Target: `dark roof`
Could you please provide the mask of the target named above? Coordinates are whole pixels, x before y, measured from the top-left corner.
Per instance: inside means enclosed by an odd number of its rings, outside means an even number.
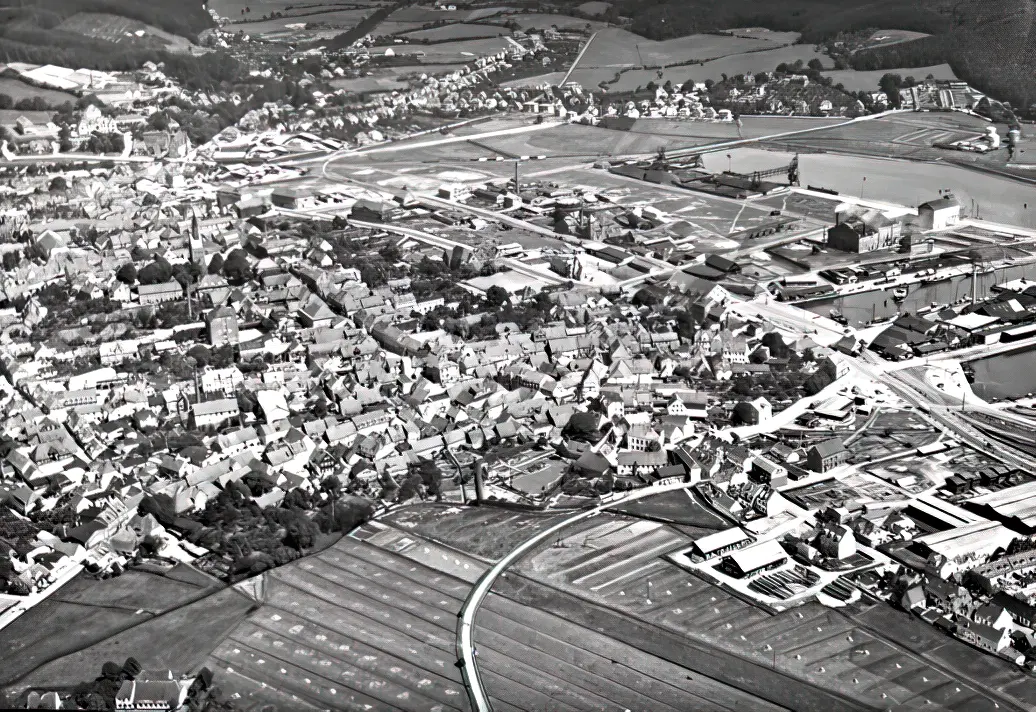
[[[580,469],[587,472],[598,474],[603,474],[611,468],[611,464],[601,455],[593,451],[587,450],[580,456],[576,462],[576,466]]]
[[[739,267],[738,263],[723,256],[710,254],[705,258],[705,264],[710,267],[726,272],[738,271]]]
[[[826,457],[843,452],[845,448],[842,441],[836,438],[832,438],[815,444],[811,449],[816,451],[821,457]]]
[[[894,325],[903,329],[923,334],[937,326],[934,323],[910,314],[905,314],[895,320]]]
[[[715,281],[724,276],[725,272],[719,269],[710,266],[706,264],[695,264],[683,269],[684,273],[707,280]]]
[[[1036,619],[1036,607],[1026,602],[1012,596],[1004,592],[998,592],[990,601],[991,604],[999,605],[1014,617],[1029,620]]]

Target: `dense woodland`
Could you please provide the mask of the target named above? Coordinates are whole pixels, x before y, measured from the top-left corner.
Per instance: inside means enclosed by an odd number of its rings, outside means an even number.
[[[200,0],[118,0],[0,0],[0,27],[17,30],[34,28],[50,30],[72,15],[82,12],[108,13],[144,22],[171,33],[195,40],[202,31],[213,26],[213,22]]]
[[[117,44],[56,28],[66,19],[79,12],[97,12],[115,14],[147,23],[169,32],[195,40],[202,31],[214,25],[200,2],[185,2],[178,0],[38,0],[0,0],[0,62],[16,61],[111,71],[137,70],[146,61],[165,62],[167,73],[190,88],[201,89],[236,80],[242,73],[236,61],[219,52],[196,57],[159,51],[149,47]]]
[[[621,14],[633,18],[632,31],[654,39],[665,39],[701,32],[708,32],[730,28],[760,26],[775,30],[802,32],[804,42],[817,42],[837,33],[871,27],[908,29],[921,32],[938,33],[948,30],[954,23],[952,16],[935,9],[942,0],[783,0],[779,3],[762,0],[626,0],[619,6]]]
[[[1026,0],[957,0],[787,0],[778,4],[761,0],[627,0],[619,5],[620,13],[634,18],[631,30],[653,39],[666,39],[697,32],[710,32],[733,27],[761,26],[776,30],[801,32],[803,43],[820,43],[841,33],[870,29],[899,29],[930,33],[932,37],[853,53],[848,61],[852,69],[902,69],[949,63],[957,75],[977,88],[1031,115],[1029,108],[1036,100],[1036,78],[1031,71],[1036,55],[1036,39]]]

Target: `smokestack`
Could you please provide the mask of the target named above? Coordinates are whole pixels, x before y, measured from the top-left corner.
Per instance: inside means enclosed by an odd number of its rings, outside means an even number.
[[[452,451],[448,447],[445,451],[446,455],[456,469],[457,476],[461,491],[462,503],[467,504],[468,502],[466,490],[463,479],[463,474],[462,467]]]
[[[484,503],[484,478],[487,467],[483,459],[479,458],[475,461],[474,472],[474,478],[476,494],[476,502],[479,506]]]

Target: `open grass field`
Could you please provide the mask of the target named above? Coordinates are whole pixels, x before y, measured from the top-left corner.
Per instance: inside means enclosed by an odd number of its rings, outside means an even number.
[[[652,646],[675,652],[679,647],[664,647],[667,633],[690,644],[702,644],[717,651],[717,661],[726,653],[753,665],[755,673],[741,673],[754,681],[774,666],[789,677],[841,695],[846,710],[852,699],[864,706],[881,709],[892,698],[904,709],[993,710],[994,703],[973,680],[943,672],[941,663],[935,663],[838,612],[813,603],[772,616],[661,558],[688,540],[666,526],[645,522],[630,524],[622,517],[595,520],[599,526],[562,539],[562,546],[543,547],[520,563],[516,570],[546,585],[569,593],[581,600],[567,602],[555,592],[521,590],[521,583],[512,580],[497,585],[497,591],[557,614],[576,624],[592,621],[591,627],[605,630],[636,648],[653,652]],[[809,696],[796,700],[795,709],[817,709]],[[873,613],[876,618],[893,613],[883,606]],[[984,653],[961,650],[961,660]],[[792,691],[796,685],[785,677],[785,687]],[[588,602],[608,608],[595,610]],[[736,667],[727,662],[730,674]]]
[[[388,17],[388,21],[399,22],[414,22],[424,24],[435,22],[440,20],[461,22],[487,18],[500,14],[506,11],[515,9],[505,6],[497,6],[473,8],[460,8],[454,11],[436,10],[430,5],[411,5],[396,10]]]
[[[67,18],[56,27],[57,30],[72,32],[99,39],[116,43],[127,42],[138,44],[146,42],[159,48],[174,52],[190,52],[196,47],[188,39],[172,34],[142,22],[115,15],[103,13],[81,12]],[[144,36],[138,36],[136,32],[143,32]]]
[[[582,31],[589,25],[591,31],[597,31],[608,27],[607,23],[559,14],[523,13],[508,15],[499,18],[516,21],[522,30],[537,30],[541,31],[555,26],[562,31]]]
[[[764,39],[780,45],[788,45],[795,44],[801,38],[801,33],[797,32],[783,31],[777,31],[761,27],[747,27],[743,28],[732,28],[725,30],[737,36],[758,39]]]
[[[878,91],[878,84],[881,77],[888,72],[899,73],[902,77],[912,76],[921,81],[930,74],[937,80],[953,80],[958,79],[949,64],[941,64],[927,67],[905,68],[898,70],[879,70],[869,71],[847,70],[826,70],[825,75],[830,77],[834,84],[843,84],[847,91]]]
[[[661,66],[693,61],[701,61],[756,50],[777,48],[777,44],[768,40],[717,35],[691,35],[664,41],[652,41],[621,29],[609,28],[597,33],[579,61],[577,68],[617,68],[637,66]]]
[[[730,76],[774,70],[779,63],[793,63],[800,59],[805,63],[813,59],[819,59],[827,66],[832,66],[830,59],[814,51],[812,47],[804,45],[792,45],[790,46],[733,54],[699,64],[683,66],[668,67],[662,71],[663,76],[658,78],[658,70],[650,69],[639,69],[623,72],[618,82],[609,85],[608,91],[631,91],[646,85],[650,80],[662,85],[666,81],[671,81],[675,84],[682,84],[688,81],[703,82],[709,79],[719,82],[724,74]]]
[[[905,30],[891,29],[881,29],[874,32],[866,42],[867,49],[902,43],[930,36],[925,33]]]
[[[730,76],[751,72],[772,71],[781,63],[793,63],[799,60],[806,64],[813,59],[819,59],[826,68],[834,65],[830,58],[815,51],[810,45],[790,45],[766,50],[731,55],[709,62],[705,62],[704,66],[690,67],[692,77],[697,81],[709,79],[719,80],[724,72]],[[701,73],[695,75],[696,70]]]
[[[46,111],[40,112],[26,111],[13,110],[0,110],[0,126],[13,127],[18,119],[23,116],[34,123],[45,124],[52,119],[53,112]],[[1,88],[0,93],[5,93]],[[0,78],[0,82],[5,81]],[[71,100],[76,97],[70,97]]]
[[[15,102],[26,98],[41,97],[54,106],[69,102],[75,102],[77,98],[72,94],[52,89],[35,87],[17,79],[6,77],[0,77],[0,94],[9,95]],[[19,112],[19,115],[26,115],[35,123],[36,119],[31,116],[32,112]],[[48,113],[44,122],[50,118]]]
[[[604,14],[613,4],[602,0],[592,0],[582,4],[577,7],[578,11],[588,14],[599,15]]]
[[[370,49],[371,54],[382,54],[390,48],[397,57],[413,57],[417,63],[436,63],[440,64],[453,63],[465,63],[473,60],[477,57],[507,49],[510,45],[504,38],[490,38],[488,39],[472,39],[426,45],[418,43],[399,45],[387,45],[377,46]]]
[[[586,156],[589,162],[591,156],[617,156],[654,154],[660,146],[669,150],[691,148],[746,138],[754,138],[838,124],[840,119],[813,119],[802,117],[743,117],[740,132],[734,123],[645,119],[638,120],[631,131],[620,131],[597,127],[572,124],[564,124],[530,132],[480,139],[481,144],[512,155],[561,155]],[[483,125],[482,131],[494,130],[488,125]]]
[[[606,83],[608,92],[630,92],[651,82],[661,85],[668,81],[679,86],[689,81],[702,82],[707,80],[720,81],[723,76],[774,70],[780,63],[808,62],[812,59],[818,59],[826,66],[832,66],[831,59],[804,45],[781,46],[776,43],[761,39],[707,35],[695,35],[662,43],[668,48],[646,51],[642,43],[638,56],[635,45],[631,54],[620,48],[606,48],[600,57],[592,56],[598,51],[596,38],[569,78],[591,89]],[[747,43],[756,47],[741,52],[735,43]],[[660,69],[634,69],[640,66],[663,67]],[[691,41],[705,39],[696,47]]]
[[[411,40],[418,41],[426,39],[433,41],[462,39],[478,37],[489,37],[506,35],[510,34],[509,30],[501,26],[457,23],[449,25],[406,33],[403,36]]]
[[[501,84],[502,87],[507,88],[538,87],[545,84],[552,85],[558,85],[568,72],[564,71],[558,71],[530,77],[525,77],[518,79],[508,81]],[[592,85],[587,85],[587,87],[592,89]]]
[[[511,484],[516,488],[531,495],[538,495],[562,477],[567,469],[567,463],[558,459],[552,459],[534,465],[532,471],[513,477]]]
[[[617,512],[635,517],[643,517],[716,530],[728,528],[732,524],[705,506],[698,495],[691,490],[677,490],[638,500],[617,508]]]
[[[472,8],[468,9],[464,18],[467,21],[474,21],[497,16],[505,13],[514,12],[516,8],[505,6],[490,6],[488,7]]]
[[[98,663],[108,660],[123,660],[130,654],[146,669],[169,670],[191,672],[199,670],[203,665],[208,653],[231,628],[243,620],[254,602],[231,587],[226,588],[189,604],[169,611],[153,618],[142,618],[140,623],[85,648],[71,653],[40,667],[21,680],[14,689],[19,692],[29,687],[44,688],[73,685],[84,679],[91,679],[97,675]]]
[[[423,505],[403,509],[390,513],[383,521],[401,530],[414,533],[490,561],[497,560],[523,541],[564,516],[527,512],[502,510],[491,507],[466,508],[444,505]]]
[[[959,155],[931,147],[933,143],[981,135],[990,124],[982,119],[957,112],[908,112],[887,115],[877,118],[834,126],[825,130],[795,137],[773,139],[774,145],[803,146],[806,150],[815,149],[826,151],[848,151],[872,154],[885,157],[904,157],[933,159],[946,159]],[[995,125],[1002,136],[1006,135],[1007,126]],[[994,153],[984,158],[995,160],[998,156]],[[1002,152],[998,158],[1001,163],[1006,159]]]
[[[375,9],[381,6],[392,4],[392,0],[306,0],[302,2],[294,0],[209,0],[208,7],[216,11],[220,16],[229,18],[232,22],[242,19],[257,19],[274,12],[285,14],[296,14],[304,12],[314,12],[325,8],[329,11],[337,9]],[[241,14],[246,8],[250,8],[251,13]]]
[[[371,35],[374,37],[399,35],[405,33],[421,29],[426,23],[420,22],[406,22],[390,20],[386,20],[378,24],[375,29],[371,31]]]
[[[636,120],[631,132],[673,137],[679,139],[691,139],[691,144],[700,139],[711,139],[715,141],[758,138],[805,130],[832,127],[845,123],[845,119],[839,118],[766,116],[742,116],[741,120],[742,124],[740,128],[732,122],[711,122],[648,118]]]
[[[283,17],[257,22],[240,23],[227,25],[231,31],[241,31],[253,36],[261,36],[285,31],[291,25],[304,24],[308,25],[320,23],[325,24],[342,31],[352,28],[373,12],[374,7],[362,9],[337,9],[315,14],[302,14],[295,16],[291,13],[302,13],[299,9],[292,10]]]
[[[81,660],[73,659],[79,651],[107,640],[123,631],[133,629],[221,589],[223,584],[202,574],[187,576],[178,567],[171,570],[168,576],[131,569],[119,577],[98,581],[87,575],[80,575],[3,630],[4,644],[0,650],[0,686],[51,679],[55,685],[71,680],[70,685],[82,678],[85,669],[94,670],[96,664],[84,669]],[[143,660],[148,650],[141,650],[137,657]]]

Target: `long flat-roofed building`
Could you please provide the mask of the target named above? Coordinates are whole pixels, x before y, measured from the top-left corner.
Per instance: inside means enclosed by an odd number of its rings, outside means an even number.
[[[690,551],[690,555],[696,559],[707,560],[744,547],[754,542],[754,538],[743,530],[737,527],[733,527],[701,538],[695,541]]]
[[[952,561],[958,561],[970,558],[987,558],[999,549],[1004,549],[1019,536],[997,522],[983,521],[917,537],[915,541],[930,553],[937,553]]]
[[[1020,533],[1029,534],[1036,532],[1036,482],[1029,482],[976,497],[967,501],[967,506],[986,517],[1000,522]]]
[[[788,558],[786,553],[779,543],[773,540],[768,540],[757,545],[736,551],[724,557],[721,567],[729,575],[739,578],[745,578],[764,571],[776,568],[784,564]]]

